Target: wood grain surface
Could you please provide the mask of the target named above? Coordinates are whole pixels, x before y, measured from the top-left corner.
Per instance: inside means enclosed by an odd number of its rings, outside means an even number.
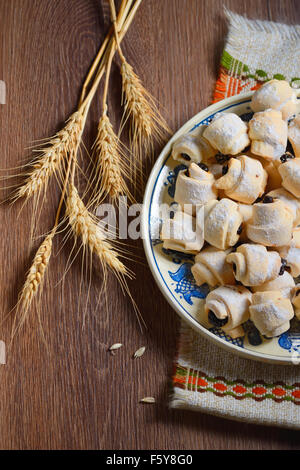
[[[147,332],[140,332],[129,300],[123,296],[115,279],[109,279],[108,308],[103,301],[96,307],[101,281],[96,277],[92,285],[85,326],[82,322],[86,297],[79,300],[80,276],[80,262],[74,263],[65,280],[61,283],[69,252],[67,244],[61,251],[62,239],[58,237],[43,295],[41,318],[49,350],[45,348],[38,325],[36,309],[32,311],[30,321],[8,352],[6,365],[0,366],[0,449],[299,449],[299,433],[227,421],[203,414],[168,410],[168,400],[179,319],[160,293],[145,262],[140,241],[135,250],[141,262],[132,264],[138,279],[129,286],[148,326]],[[0,106],[0,169],[15,167],[30,157],[29,147],[34,140],[47,137],[59,129],[65,119],[75,108],[83,80],[108,27],[108,8],[105,0],[0,0],[0,79],[5,81],[7,88],[7,104]],[[300,22],[299,0],[144,0],[135,20],[124,41],[124,52],[151,92],[160,102],[164,114],[174,130],[210,103],[227,28],[222,11],[223,4],[234,11],[255,18],[291,23]],[[19,204],[13,207],[0,205],[1,230],[0,247],[0,309],[2,319],[13,306],[34,252],[28,241],[32,207],[29,203],[21,213]],[[53,223],[59,192],[55,184],[50,187],[38,229],[39,233],[45,233]],[[120,80],[117,61],[114,65],[110,93],[111,117],[117,127],[119,122]],[[100,91],[91,109],[85,140],[87,146],[91,145],[101,108]],[[0,339],[9,341],[11,321],[1,324]],[[125,346],[112,357],[106,350],[114,342],[122,342]],[[140,405],[138,399],[149,395],[157,397],[156,405]],[[132,353],[142,345],[148,348],[141,359],[132,361]]]

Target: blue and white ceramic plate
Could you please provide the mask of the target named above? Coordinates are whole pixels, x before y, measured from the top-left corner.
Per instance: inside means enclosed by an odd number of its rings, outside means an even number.
[[[234,340],[225,334],[221,329],[213,328],[208,323],[205,317],[203,308],[206,296],[209,291],[208,285],[196,286],[191,273],[191,266],[193,262],[193,257],[188,255],[172,254],[163,251],[162,244],[159,238],[161,223],[159,208],[162,203],[172,204],[176,179],[178,172],[182,167],[170,157],[172,144],[179,136],[209,123],[217,112],[233,112],[241,116],[251,112],[250,105],[252,92],[223,100],[208,107],[190,120],[172,137],[159,156],[150,175],[144,198],[144,208],[142,218],[142,227],[144,242],[144,247],[150,268],[159,287],[163,294],[174,309],[187,323],[205,337],[232,352],[248,358],[272,363],[291,364],[300,363],[300,323],[296,321],[292,323],[291,330],[279,337],[268,340],[261,338],[262,343],[256,347],[250,344],[247,337]]]

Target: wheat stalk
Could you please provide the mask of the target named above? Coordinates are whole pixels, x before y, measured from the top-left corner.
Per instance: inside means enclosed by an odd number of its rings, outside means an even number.
[[[93,215],[88,210],[81,199],[76,188],[73,183],[70,183],[66,206],[66,215],[68,219],[75,238],[80,238],[84,248],[88,248],[92,254],[96,254],[105,270],[106,265],[115,273],[123,275],[127,275],[128,273],[126,267],[120,260],[117,252],[107,240],[105,240],[105,235]]]
[[[134,0],[122,0],[121,3],[118,15],[117,20],[118,25],[121,29],[120,39],[122,39],[126,32],[141,2],[141,0],[136,1],[134,6],[129,14],[131,8]],[[82,88],[79,104],[82,104],[86,95],[88,87],[92,78],[96,71],[102,57],[113,35],[114,30],[114,26],[112,25],[97,54],[86,78]],[[127,21],[125,22],[126,17]]]
[[[43,189],[47,189],[48,183],[52,175],[57,173],[61,174],[63,162],[71,150],[81,138],[83,127],[83,115],[84,107],[71,115],[64,128],[57,133],[53,138],[50,138],[45,147],[41,150],[41,154],[34,160],[31,163],[32,170],[26,175],[27,177],[24,183],[17,191],[12,198],[16,200],[23,197],[28,198],[36,194],[40,194]]]
[[[16,316],[14,321],[12,338],[20,329],[26,320],[29,309],[35,297],[40,293],[44,283],[45,275],[51,255],[53,238],[55,234],[55,230],[53,230],[43,241],[36,253],[31,267],[27,275],[26,281],[20,294],[17,306],[17,314],[20,313],[20,318],[17,323],[18,314]]]

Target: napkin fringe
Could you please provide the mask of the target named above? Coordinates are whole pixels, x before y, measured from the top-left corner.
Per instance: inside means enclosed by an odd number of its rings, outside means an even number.
[[[198,400],[197,394],[183,390],[177,389],[174,393],[169,404],[169,409],[186,410],[200,412],[208,415],[212,415],[216,417],[237,422],[247,422],[251,424],[267,426],[273,426],[295,430],[299,430],[299,425],[297,422],[293,422],[291,418],[279,417],[278,415],[266,414],[265,409],[263,404],[259,404],[252,412],[250,407],[246,412],[244,407],[240,406],[238,411],[236,406],[230,403],[232,397],[227,397],[228,406],[221,405],[216,402],[212,403],[207,401],[200,404]]]
[[[224,8],[224,12],[226,17],[229,22],[230,26],[229,38],[230,43],[235,45],[240,43],[241,38],[243,41],[245,32],[248,36],[250,32],[273,34],[276,33],[284,39],[300,39],[300,25],[287,25],[282,23],[278,23],[270,21],[256,20],[251,20],[241,15],[235,13],[225,7]]]

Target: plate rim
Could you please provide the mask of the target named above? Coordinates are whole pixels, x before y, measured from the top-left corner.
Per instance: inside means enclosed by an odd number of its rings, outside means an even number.
[[[147,261],[155,281],[163,295],[170,305],[182,319],[201,335],[212,341],[223,349],[244,358],[280,365],[298,365],[292,362],[292,357],[286,357],[260,353],[250,350],[243,349],[238,346],[224,340],[211,332],[190,315],[184,312],[177,304],[171,296],[161,273],[157,265],[153,252],[153,248],[149,234],[150,223],[149,223],[151,203],[156,185],[156,181],[166,161],[169,157],[172,143],[181,135],[187,131],[193,129],[193,124],[203,120],[211,114],[215,114],[219,108],[223,109],[233,104],[250,102],[250,99],[254,92],[250,91],[251,92],[243,93],[222,100],[207,107],[192,117],[176,131],[163,148],[151,170],[144,193],[141,220],[141,230],[144,249]]]

